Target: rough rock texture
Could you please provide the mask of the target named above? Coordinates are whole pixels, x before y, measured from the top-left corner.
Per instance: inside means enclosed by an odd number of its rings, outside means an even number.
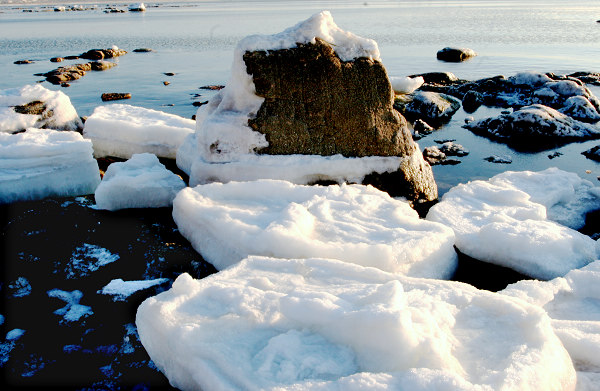
[[[442,49],[437,52],[437,59],[442,61],[451,62],[461,62],[471,58],[477,56],[477,53],[471,49],[465,48],[457,48],[447,47]]]
[[[594,160],[600,162],[600,145],[598,145],[581,153],[583,154],[583,155],[592,160]]]
[[[100,98],[104,101],[120,100],[127,99],[131,99],[131,94],[129,93],[103,93]]]
[[[253,78],[257,95],[265,99],[255,118],[248,122],[254,130],[264,134],[269,144],[257,153],[278,155],[299,154],[328,156],[338,154],[348,157],[381,156],[394,156],[407,157],[401,167],[402,173],[395,173],[393,179],[402,183],[392,186],[409,198],[430,201],[437,198],[437,190],[431,169],[424,161],[416,162],[413,157],[420,154],[417,146],[413,141],[405,119],[393,109],[393,92],[385,69],[381,63],[364,58],[343,62],[329,44],[318,38],[315,44],[298,44],[296,48],[268,51],[246,52],[243,57],[248,72]],[[367,177],[366,182],[378,183],[382,178]]]
[[[120,49],[116,49],[113,48],[109,49],[93,49],[78,56],[81,58],[92,60],[101,60],[109,58],[117,57],[123,55],[127,53],[127,51]]]
[[[13,107],[14,111],[20,114],[37,115],[43,115],[46,110],[46,106],[44,102],[38,101],[36,100],[23,105],[18,105]]]
[[[426,91],[418,91],[412,94],[403,96],[402,98],[397,98],[394,103],[394,107],[401,113],[410,118],[422,118],[426,120],[430,123],[438,124],[450,120],[453,115],[461,106],[460,100],[450,95]]]
[[[116,63],[104,61],[95,61],[86,63],[72,65],[70,66],[60,67],[44,74],[41,76],[45,76],[47,81],[55,85],[78,79],[85,75],[89,71],[103,71],[111,68],[117,65]]]

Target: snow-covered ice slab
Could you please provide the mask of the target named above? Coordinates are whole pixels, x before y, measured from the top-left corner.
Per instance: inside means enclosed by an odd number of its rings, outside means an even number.
[[[175,159],[177,150],[188,135],[194,132],[195,124],[193,120],[155,110],[123,104],[112,104],[97,107],[85,123],[84,137],[92,139],[95,157],[114,156],[128,159],[134,154],[147,152],[152,153],[160,157]]]
[[[214,182],[249,181],[264,179],[274,179],[285,180],[297,184],[310,184],[319,181],[334,181],[338,183],[350,182],[361,183],[367,174],[393,172],[399,170],[405,159],[419,159],[420,151],[408,157],[394,157],[372,156],[357,158],[348,158],[341,155],[326,156],[314,155],[245,155],[235,161],[216,164],[207,162],[200,159],[195,160],[190,172],[190,186]]]
[[[167,207],[171,206],[176,194],[186,186],[185,182],[178,176],[164,167],[155,155],[147,153],[133,155],[128,161],[112,163],[108,168],[101,183],[96,190],[95,194],[96,204],[100,209],[115,210],[129,208],[146,208]]]
[[[138,309],[136,322],[141,340],[153,361],[168,378],[172,385],[183,390],[331,390],[574,390],[575,372],[569,356],[553,331],[548,316],[541,308],[503,295],[479,290],[462,283],[405,277],[334,260],[314,259],[293,260],[251,257],[237,265],[201,280],[194,280],[187,274],[180,275],[170,290],[148,299]]]
[[[429,210],[427,219],[445,224],[453,228],[456,235],[456,246],[462,252],[476,259],[508,267],[532,277],[546,280],[565,275],[569,271],[583,266],[597,259],[600,245],[589,237],[574,230],[584,225],[586,212],[600,208],[600,188],[574,174],[553,168],[538,172],[506,172],[495,176],[487,181],[478,180],[456,186],[443,196],[442,201]]]
[[[89,140],[84,140],[80,134],[75,132],[32,128],[24,132],[16,134],[0,133],[0,203],[7,203],[22,200],[40,199],[52,196],[73,196],[93,193],[100,182],[100,175],[98,165],[93,156],[92,145]]]
[[[47,128],[63,130],[80,130],[83,126],[82,122],[71,102],[68,96],[62,92],[49,90],[39,85],[27,85],[20,88],[15,88],[0,90],[0,132],[11,133],[24,130],[28,128]],[[33,102],[39,102],[36,106],[35,114],[25,114],[15,111],[15,106],[21,106],[29,104]]]
[[[597,390],[600,382],[600,260],[592,263],[581,269],[571,271],[564,276],[548,281],[523,281],[510,285],[500,293],[518,298],[539,306],[546,310],[552,321],[552,327],[569,353],[578,372],[578,390]]]
[[[181,190],[173,204],[173,217],[180,231],[203,257],[218,269],[224,269],[251,255],[260,255],[287,258],[324,257],[374,267],[390,272],[422,277],[449,279],[455,270],[457,261],[452,230],[440,224],[419,219],[418,214],[405,202],[393,199],[387,194],[369,186],[356,185],[326,186],[302,186],[283,181],[261,180],[253,182],[214,183]]]
[[[112,280],[98,292],[105,295],[112,295],[114,301],[125,301],[130,296],[139,291],[148,289],[157,285],[164,284],[170,280],[166,278],[161,278],[149,280],[143,280],[125,281],[119,278]]]

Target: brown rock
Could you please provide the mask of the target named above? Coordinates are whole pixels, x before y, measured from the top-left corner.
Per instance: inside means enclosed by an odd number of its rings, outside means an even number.
[[[163,81],[163,83],[166,87],[167,86],[171,83],[168,81]]]
[[[213,90],[220,90],[224,88],[226,86],[220,85],[208,85],[200,87],[199,87],[200,89]]]
[[[89,63],[91,67],[91,70],[98,71],[104,71],[112,68],[116,66],[117,64],[113,62],[103,61],[97,61]]]
[[[104,101],[120,100],[125,99],[131,99],[131,94],[129,93],[103,93],[100,98]]]
[[[18,105],[13,107],[14,111],[20,114],[35,115],[39,115],[43,114],[46,109],[45,103],[40,101],[33,101],[23,105]]]
[[[65,60],[65,58],[61,57],[54,57],[49,60],[52,62],[61,62]]]
[[[119,49],[114,49],[93,49],[78,56],[81,58],[93,60],[102,60],[108,58],[118,57],[127,53],[125,50]]]
[[[17,60],[19,61],[15,61],[14,64],[19,65],[27,64],[31,64],[34,62],[30,60]]]
[[[393,156],[406,157],[398,173],[389,176],[387,181],[379,177],[370,177],[366,179],[369,183],[388,182],[377,187],[395,188],[393,195],[402,195],[410,199],[431,201],[437,198],[437,189],[430,166],[425,163],[414,142],[404,117],[393,109],[394,94],[385,69],[380,62],[361,57],[349,62],[342,61],[329,44],[317,37],[315,44],[298,44],[296,48],[268,51],[246,52],[243,57],[248,73],[252,75],[257,95],[265,99],[255,118],[249,121],[249,126],[266,136],[269,145],[257,153],[280,155],[293,154],[324,155],[342,154],[347,157],[382,156]],[[390,186],[389,179],[400,182]]]

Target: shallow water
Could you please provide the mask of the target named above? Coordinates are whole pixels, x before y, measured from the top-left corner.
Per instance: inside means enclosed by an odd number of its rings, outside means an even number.
[[[215,93],[198,88],[208,84],[225,84],[228,79],[235,44],[246,35],[276,33],[324,9],[329,9],[339,27],[378,41],[383,62],[391,76],[400,76],[435,71],[449,71],[464,79],[475,79],[503,74],[507,76],[526,70],[563,74],[578,71],[598,71],[600,54],[600,4],[597,0],[585,0],[572,3],[557,1],[494,1],[490,0],[444,1],[239,1],[225,1],[147,3],[148,11],[144,13],[104,14],[105,4],[84,12],[51,12],[54,6],[26,5],[37,12],[24,12],[13,5],[0,6],[0,73],[7,76],[0,78],[0,89],[16,87],[37,82],[43,78],[32,75],[77,62],[49,63],[50,57],[80,54],[92,48],[106,48],[115,45],[131,52],[114,60],[119,66],[103,72],[90,72],[67,88],[42,83],[49,88],[62,90],[69,95],[80,115],[88,117],[101,102],[100,95],[104,92],[131,92],[132,98],[127,103],[190,117],[198,110],[191,103],[207,101]],[[599,164],[579,154],[598,142],[573,143],[550,151],[528,154],[518,153],[505,146],[475,135],[461,127],[467,114],[461,110],[439,131],[419,141],[422,148],[434,144],[433,139],[455,139],[472,152],[458,166],[435,166],[434,171],[442,194],[450,187],[470,179],[485,178],[506,170],[539,170],[553,165],[594,180],[600,175]],[[446,46],[470,47],[480,54],[476,58],[462,63],[445,63],[436,60],[436,51]],[[512,155],[512,165],[487,163],[482,158],[493,155]],[[476,118],[499,114],[499,110],[482,108],[472,115]],[[152,47],[153,53],[132,53],[133,48]],[[15,65],[14,60],[35,59],[35,64]],[[564,155],[551,160],[546,156],[556,151]],[[175,72],[176,76],[165,76],[164,72]],[[592,88],[596,95],[600,95],[599,88]]]

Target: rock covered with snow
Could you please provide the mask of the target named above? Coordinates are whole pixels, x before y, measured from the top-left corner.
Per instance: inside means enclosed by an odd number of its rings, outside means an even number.
[[[582,152],[583,155],[592,160],[594,160],[600,162],[600,145],[596,145],[598,146],[593,147],[586,151]]]
[[[160,278],[149,280],[125,281],[119,278],[112,280],[98,292],[105,295],[110,295],[114,297],[113,301],[125,301],[130,296],[139,291],[145,290],[155,286],[163,284],[170,280],[166,278]]]
[[[147,152],[152,153],[160,157],[175,159],[177,151],[186,137],[194,132],[195,125],[194,121],[179,116],[150,109],[123,104],[113,104],[97,107],[92,114],[86,121],[83,133],[85,138],[92,139],[95,157],[113,156],[128,159],[134,154]]]
[[[502,114],[497,117],[488,118],[468,123],[464,127],[478,134],[506,143],[515,147],[531,149],[544,148],[552,143],[564,143],[570,141],[600,138],[600,127],[578,121],[552,108],[538,104],[524,107],[509,114]]]
[[[24,132],[15,134],[0,133],[0,203],[7,203],[19,200],[27,200],[40,199],[52,196],[73,196],[93,193],[100,182],[100,175],[98,165],[92,154],[92,146],[90,140],[84,140],[78,132],[31,128]]]
[[[598,111],[590,101],[589,99],[583,96],[570,96],[565,102],[563,106],[559,111],[577,120],[587,122],[595,122],[600,121],[600,114]]]
[[[477,54],[474,50],[467,48],[461,48],[447,47],[438,51],[436,55],[437,59],[442,61],[451,62],[461,62],[469,59],[473,57],[477,56]]]
[[[572,173],[551,168],[540,172],[506,172],[495,176],[487,181],[478,180],[456,186],[443,196],[442,201],[430,209],[426,219],[445,224],[453,228],[456,235],[456,247],[465,254],[479,260],[504,266],[535,278],[549,279],[564,275],[572,269],[579,268],[598,258],[600,247],[593,239],[574,230],[584,225],[586,212],[600,208],[600,188]]]
[[[176,194],[186,186],[185,182],[178,176],[165,168],[155,155],[147,153],[133,155],[128,161],[112,163],[108,168],[100,184],[95,191],[95,197],[97,206],[102,209],[115,210],[129,208],[146,208],[167,207],[171,206]]]
[[[28,128],[47,128],[61,130],[82,130],[83,124],[67,95],[60,91],[51,91],[39,85],[29,85],[19,88],[0,90],[0,132],[11,133],[22,131]]]
[[[315,259],[294,260],[251,257],[233,267],[201,280],[195,280],[186,274],[181,275],[170,290],[148,299],[138,308],[136,321],[141,341],[152,359],[173,385],[183,390],[204,389],[286,390],[385,390],[574,390],[576,378],[569,356],[552,330],[548,316],[540,308],[506,296],[479,290],[465,284],[435,280],[410,278],[333,260]]]
[[[418,91],[401,99],[395,99],[394,107],[409,118],[420,118],[437,123],[448,121],[461,106],[460,100],[450,95],[427,91]]]
[[[319,156],[341,155],[348,158],[379,156],[395,156],[403,159],[402,174],[395,178],[406,183],[407,194],[398,194],[410,199],[431,201],[437,198],[437,189],[430,167],[423,161],[418,147],[412,140],[406,121],[393,108],[393,91],[385,69],[380,61],[378,46],[375,41],[359,37],[338,27],[329,12],[323,11],[278,34],[247,37],[240,41],[235,51],[231,77],[226,87],[198,111],[196,134],[187,138],[177,154],[177,165],[190,175],[190,184],[203,183],[206,179],[205,168],[212,163],[210,179],[214,181],[224,181],[217,171],[221,168],[230,171],[228,164],[247,161],[249,156],[265,157],[264,167],[275,160],[268,155],[281,157],[282,163],[289,167],[288,155]],[[312,177],[333,177],[329,172],[314,172]]]
[[[323,186],[301,186],[282,181],[261,180],[253,182],[232,182],[225,184],[216,183],[183,189],[177,196],[173,205],[173,217],[181,233],[203,257],[218,269],[223,269],[240,261],[249,255],[260,255],[290,258],[323,257],[378,268],[390,272],[422,277],[449,278],[454,272],[457,260],[453,245],[454,239],[452,230],[442,225],[419,219],[418,214],[405,202],[393,199],[387,194],[372,187],[359,185]]]
[[[548,281],[523,281],[510,285],[500,293],[518,298],[543,308],[551,318],[553,329],[567,350],[578,372],[578,390],[595,390],[600,382],[600,356],[596,353],[600,352],[600,289],[600,259],[580,269],[570,271],[564,276]]]

